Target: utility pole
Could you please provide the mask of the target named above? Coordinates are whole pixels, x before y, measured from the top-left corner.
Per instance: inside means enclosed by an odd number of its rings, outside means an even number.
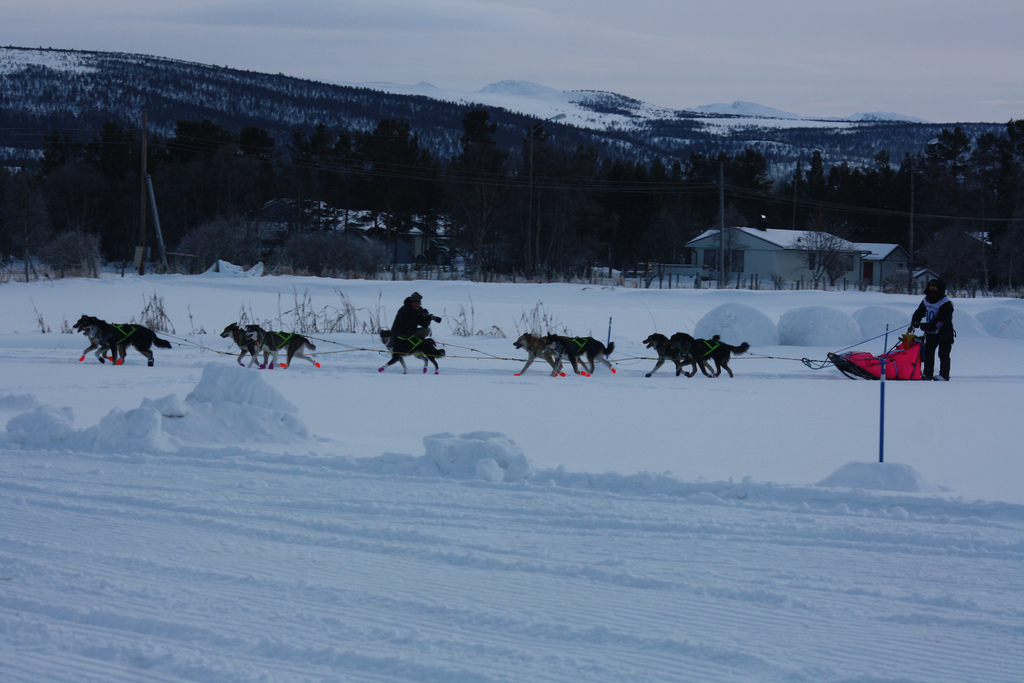
[[[913,162],[912,157],[909,157],[910,175],[910,200],[909,223],[909,238],[908,279],[908,294],[914,294],[914,222],[915,186]]]
[[[148,112],[144,109],[142,113],[141,169],[140,176],[140,210],[138,246],[136,250],[136,258],[139,276],[145,275],[146,222],[147,218],[146,206],[147,202],[147,172]]]
[[[725,286],[724,282],[725,264],[725,225],[724,190],[724,160],[720,160],[719,179],[720,190],[719,195],[720,222],[719,243],[718,273],[717,282],[717,289],[723,289]]]

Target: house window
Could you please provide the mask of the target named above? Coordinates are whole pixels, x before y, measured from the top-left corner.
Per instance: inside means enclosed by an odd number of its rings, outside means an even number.
[[[717,270],[717,258],[718,254],[717,250],[709,249],[705,249],[703,253],[703,260],[702,267],[712,270]]]

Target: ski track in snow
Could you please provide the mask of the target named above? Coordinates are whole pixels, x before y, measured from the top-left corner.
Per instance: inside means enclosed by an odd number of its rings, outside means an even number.
[[[256,672],[274,678],[330,677],[339,670],[362,680],[628,680],[639,669],[651,680],[829,680],[853,671],[869,680],[950,680],[948,672],[967,669],[977,680],[1010,681],[1019,675],[1020,653],[1004,647],[1023,635],[1021,511],[981,503],[958,511],[915,509],[915,500],[896,499],[856,510],[836,502],[759,500],[758,493],[702,492],[687,496],[620,496],[599,491],[416,480],[251,456],[86,456],[46,451],[7,458],[2,484],[0,561],[12,581],[2,588],[3,659],[13,666],[9,680],[116,680],[110,672],[153,671],[153,680],[252,680]],[[44,664],[53,643],[71,651],[55,669]],[[601,660],[588,666],[593,648],[601,648]],[[837,577],[836,566],[856,568]],[[824,667],[820,644],[830,647]]]
[[[0,442],[0,678],[4,681],[434,681],[438,682],[703,681],[1020,681],[1024,660],[1024,504],[924,493],[813,486],[857,451],[823,452],[863,435],[864,428],[833,421],[837,409],[856,421],[858,400],[877,418],[878,385],[769,360],[733,361],[736,379],[673,378],[666,370],[645,381],[651,362],[622,363],[616,376],[550,378],[536,365],[522,378],[519,363],[448,358],[439,377],[376,371],[381,356],[371,350],[333,354],[319,371],[305,364],[277,372],[235,369],[233,358],[187,345],[158,353],[152,369],[133,350],[122,368],[77,362],[82,336],[2,334],[0,346],[12,383],[0,392],[0,424],[39,406],[74,405],[74,422],[65,441],[31,446]],[[968,415],[977,468],[1020,458],[996,452],[1019,444],[1020,425],[1006,425],[1006,404],[1019,395],[1024,377],[968,361],[969,335],[956,344],[960,384],[890,383],[891,452],[898,460],[930,437],[895,425],[934,418],[932,398],[945,389],[980,409]],[[290,423],[252,443],[235,414],[193,403],[190,409],[238,443],[164,427],[182,441],[169,450],[151,434],[130,448],[108,443],[93,425],[113,411],[109,423],[142,430],[140,398],[185,397],[206,379],[211,365],[245,392],[264,391],[262,406],[294,403],[314,438],[294,440]],[[496,482],[457,470],[438,471],[423,436],[490,427],[493,421],[521,444],[534,468],[519,480]],[[766,461],[805,463],[807,480],[778,485],[764,478],[699,477],[701,460],[739,458],[752,473]],[[652,448],[672,449],[676,467],[695,476],[606,467],[601,443],[622,463],[642,462]],[[949,433],[941,423],[915,463],[921,471],[965,422],[952,419]],[[510,339],[448,340],[495,355],[512,355]],[[538,464],[575,449],[596,463],[587,469]],[[640,332],[619,340],[620,358],[641,355],[646,326],[633,322]],[[230,348],[211,333],[194,337],[213,350]],[[1020,349],[1020,340],[985,340],[986,348]],[[339,335],[345,345],[370,344],[363,336]],[[773,351],[804,356],[818,351],[788,348]],[[513,446],[500,446],[498,456],[517,457]],[[451,437],[454,454],[471,439]]]

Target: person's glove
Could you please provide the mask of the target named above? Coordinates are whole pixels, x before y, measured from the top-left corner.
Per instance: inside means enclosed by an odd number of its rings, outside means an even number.
[[[434,323],[435,322],[440,323],[442,320],[442,318],[438,316],[433,316]]]

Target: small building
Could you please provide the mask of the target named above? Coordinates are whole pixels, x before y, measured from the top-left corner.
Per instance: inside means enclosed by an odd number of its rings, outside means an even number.
[[[815,255],[807,251],[821,233],[809,231],[766,228],[732,227],[725,230],[725,243],[721,246],[718,229],[706,231],[686,244],[692,251],[692,263],[700,267],[702,277],[717,279],[720,247],[724,247],[726,273],[732,278],[754,276],[764,279],[774,278],[791,281],[802,280],[813,281],[812,267]],[[862,252],[856,244],[834,238],[843,251],[848,253],[849,263],[845,273],[838,277],[856,281],[860,278]]]
[[[857,243],[856,248],[862,252],[860,280],[863,286],[871,286],[882,288],[887,282],[906,286],[909,263],[909,257],[907,251],[901,246],[896,244],[874,243]]]

